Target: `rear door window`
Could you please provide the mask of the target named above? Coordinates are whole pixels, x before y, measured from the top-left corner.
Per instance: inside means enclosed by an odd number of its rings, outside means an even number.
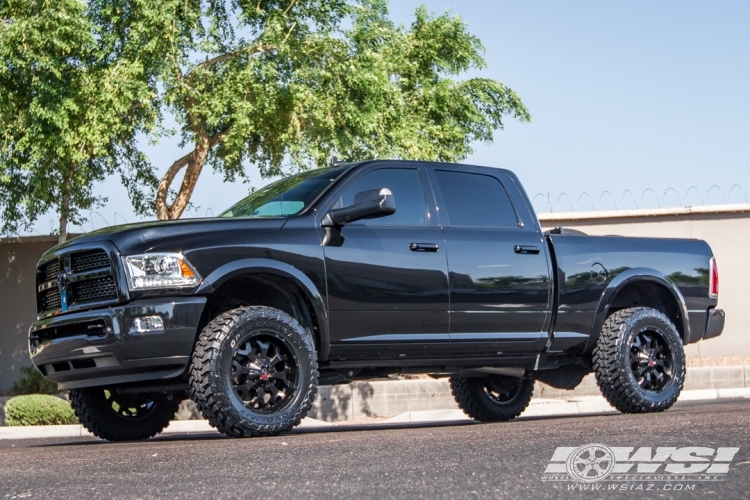
[[[518,220],[510,199],[502,183],[494,177],[487,175],[436,169],[435,174],[443,197],[450,226],[473,227],[518,228]]]

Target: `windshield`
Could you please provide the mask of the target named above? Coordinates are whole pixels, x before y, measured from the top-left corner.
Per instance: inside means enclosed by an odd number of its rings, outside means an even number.
[[[298,214],[308,207],[328,186],[340,176],[347,167],[337,167],[319,169],[305,172],[279,180],[254,192],[219,215],[219,217],[274,217]]]

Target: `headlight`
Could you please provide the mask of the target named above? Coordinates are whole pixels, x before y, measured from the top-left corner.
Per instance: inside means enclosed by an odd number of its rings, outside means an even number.
[[[123,258],[128,278],[128,285],[130,290],[183,287],[191,287],[197,285],[203,280],[182,254],[170,253],[153,253],[149,254],[127,256]]]

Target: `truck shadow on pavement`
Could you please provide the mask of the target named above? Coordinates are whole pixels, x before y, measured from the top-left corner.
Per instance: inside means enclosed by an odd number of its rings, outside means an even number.
[[[485,423],[469,420],[458,420],[407,422],[389,423],[385,422],[371,423],[342,424],[297,428],[289,433],[274,437],[292,437],[296,435],[361,432],[388,431],[449,427],[474,426],[510,426],[539,421],[562,420],[573,418],[580,419],[595,417],[619,417],[619,413],[604,412],[581,415],[560,415],[521,417],[509,422],[493,422]],[[107,444],[117,446],[138,443],[143,444],[152,443],[161,443],[173,441],[190,441],[232,439],[216,431],[194,431],[196,432],[165,433],[145,441],[139,441],[119,443],[108,442],[91,436],[76,438],[59,438],[66,441],[50,443],[48,439],[41,443],[29,443],[27,447],[35,448],[76,446],[87,445],[103,445]],[[249,438],[253,439],[265,439],[263,438]]]

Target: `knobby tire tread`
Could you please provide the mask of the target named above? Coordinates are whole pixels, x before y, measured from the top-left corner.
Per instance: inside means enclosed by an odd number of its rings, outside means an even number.
[[[664,411],[673,405],[677,400],[680,394],[685,376],[685,363],[683,362],[679,373],[674,375],[679,383],[676,392],[666,400],[657,404],[645,401],[634,384],[630,374],[629,361],[621,359],[623,348],[623,342],[627,341],[628,329],[641,319],[655,320],[663,323],[678,338],[681,347],[681,341],[672,322],[661,312],[652,308],[638,307],[619,310],[609,316],[603,325],[600,336],[593,351],[592,358],[596,380],[602,394],[609,403],[618,410],[624,413],[638,413]]]
[[[129,421],[118,416],[113,410],[103,407],[101,401],[97,401],[92,395],[92,391],[105,389],[93,388],[89,389],[74,389],[69,391],[70,402],[76,416],[84,427],[95,436],[110,441],[131,441],[148,439],[160,433],[167,427],[179,408],[180,402],[179,397],[170,401],[165,398],[158,402],[159,406],[153,414],[143,419]]]
[[[532,397],[534,382],[524,379],[519,399],[514,401],[506,407],[492,408],[493,403],[484,392],[483,385],[481,378],[451,377],[450,382],[451,392],[458,405],[466,415],[473,419],[483,422],[508,421],[513,419],[520,415],[528,406]]]
[[[251,306],[238,308],[221,314],[209,323],[200,335],[191,362],[189,382],[189,394],[198,407],[204,418],[217,430],[231,437],[245,437],[272,436],[291,431],[305,416],[312,406],[317,390],[318,370],[313,339],[307,330],[303,329],[296,320],[282,311],[264,306]],[[301,404],[294,412],[274,423],[262,424],[238,419],[226,392],[217,383],[221,378],[216,369],[217,361],[223,345],[221,341],[228,336],[233,328],[245,321],[254,322],[272,321],[282,323],[286,329],[297,334],[289,336],[289,340],[296,343],[300,349],[308,352],[310,356],[310,386]]]

